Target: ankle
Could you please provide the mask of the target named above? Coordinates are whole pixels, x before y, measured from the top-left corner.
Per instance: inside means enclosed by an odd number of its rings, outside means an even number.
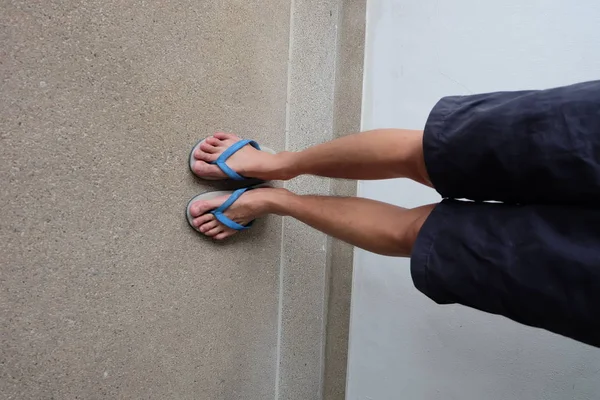
[[[296,153],[285,151],[271,156],[268,161],[268,162],[263,165],[263,169],[260,173],[261,175],[259,178],[267,180],[289,180],[296,177],[298,174],[294,172],[295,155]]]
[[[273,214],[281,216],[287,215],[287,206],[290,200],[296,195],[286,189],[282,188],[259,188],[252,191],[261,196],[261,208],[264,214]]]

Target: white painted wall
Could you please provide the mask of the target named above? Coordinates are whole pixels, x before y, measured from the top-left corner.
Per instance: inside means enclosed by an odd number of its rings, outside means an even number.
[[[410,276],[408,259],[387,258],[362,251],[356,251],[352,302],[347,400],[424,399],[463,400],[600,399],[600,350],[541,330],[525,327],[499,316],[490,315],[460,306],[438,306],[415,289]],[[366,60],[363,112],[363,130],[385,127],[423,128],[430,109],[444,95],[549,87],[600,78],[600,3],[596,0],[507,0],[499,1],[463,0],[370,0],[368,6]],[[411,207],[440,200],[435,192],[407,180],[360,182],[359,195],[407,207]]]

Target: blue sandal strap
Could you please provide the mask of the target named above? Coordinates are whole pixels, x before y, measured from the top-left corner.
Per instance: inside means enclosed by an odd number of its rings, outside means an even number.
[[[260,147],[256,141],[244,139],[237,142],[232,145],[221,154],[216,161],[210,162],[210,164],[214,164],[218,166],[230,179],[235,180],[245,180],[245,178],[236,172],[232,169],[226,164],[226,160],[230,158],[234,154],[238,151],[245,146],[249,144],[256,149],[260,151]]]
[[[247,229],[253,224],[253,220],[245,226],[237,223],[223,214],[234,202],[238,200],[241,195],[251,188],[242,188],[233,192],[231,196],[220,206],[216,209],[211,212],[219,222],[232,229],[240,231]]]

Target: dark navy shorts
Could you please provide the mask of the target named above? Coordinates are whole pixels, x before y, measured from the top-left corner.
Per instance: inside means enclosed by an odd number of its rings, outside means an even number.
[[[542,328],[600,347],[600,80],[542,91],[503,92],[442,98],[433,109],[426,124],[423,142],[426,167],[432,184],[444,199],[432,212],[421,229],[411,255],[411,269],[414,285],[439,304],[459,303],[484,311],[505,316],[521,323]]]

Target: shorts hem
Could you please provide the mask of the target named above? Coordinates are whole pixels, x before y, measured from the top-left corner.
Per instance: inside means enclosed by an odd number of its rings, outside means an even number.
[[[438,304],[450,304],[456,302],[444,291],[434,287],[430,284],[429,275],[429,260],[433,250],[437,237],[444,227],[447,219],[445,209],[446,199],[434,208],[419,231],[411,254],[410,269],[414,286],[420,291]]]

